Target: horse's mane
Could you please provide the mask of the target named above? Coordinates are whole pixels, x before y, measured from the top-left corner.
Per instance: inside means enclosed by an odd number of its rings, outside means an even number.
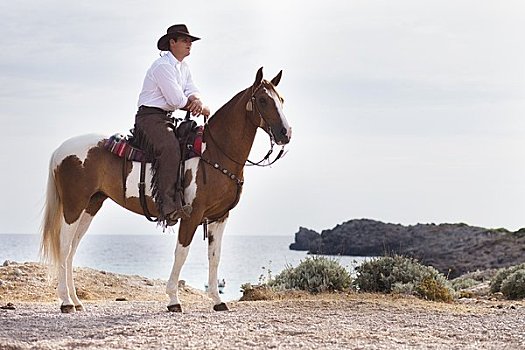
[[[212,123],[214,120],[219,119],[220,115],[224,114],[224,111],[231,108],[231,106],[235,104],[246,92],[249,88],[247,88],[239,92],[215,112],[210,118],[208,122],[208,123]]]
[[[239,92],[221,107],[211,116],[208,122],[212,124],[213,120],[219,119],[219,116],[223,114],[226,109],[230,109],[234,104],[238,102],[239,99],[241,99],[242,95],[246,94],[248,90],[252,88],[252,86],[249,87]],[[279,95],[275,89],[272,83],[264,79],[263,79],[260,84],[266,87],[269,87]]]

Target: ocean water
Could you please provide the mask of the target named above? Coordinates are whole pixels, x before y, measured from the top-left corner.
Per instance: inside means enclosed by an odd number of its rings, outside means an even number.
[[[112,272],[165,280],[169,278],[173,262],[176,239],[175,234],[129,235],[86,235],[81,241],[73,263],[77,267],[87,267]],[[274,276],[289,265],[296,266],[308,256],[305,252],[288,250],[288,245],[293,242],[293,237],[285,236],[258,236],[224,235],[218,278],[227,282],[222,297],[224,301],[238,300],[242,295],[239,287],[245,283],[258,284],[261,277]],[[20,262],[39,261],[38,251],[40,239],[39,235],[25,234],[0,234],[0,264],[7,260]],[[190,251],[180,276],[188,285],[204,291],[208,278],[207,241],[203,240],[202,235],[196,234],[190,247]],[[351,272],[366,258],[360,257],[331,257],[337,260]]]

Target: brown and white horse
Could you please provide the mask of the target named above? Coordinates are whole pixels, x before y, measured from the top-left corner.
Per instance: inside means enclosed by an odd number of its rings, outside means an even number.
[[[202,156],[185,161],[184,198],[194,208],[189,219],[182,219],[180,223],[174,262],[166,291],[170,299],[167,310],[177,312],[182,312],[178,294],[178,281],[181,269],[186,259],[192,239],[198,226],[206,220],[210,221],[208,233],[209,285],[208,292],[213,301],[215,311],[228,310],[219,297],[217,282],[222,238],[229,211],[234,207],[239,198],[243,181],[243,169],[253,144],[258,127],[266,131],[272,140],[281,145],[290,142],[291,130],[282,111],[283,100],[275,88],[281,79],[282,70],[271,81],[263,80],[262,68],[259,68],[253,85],[237,94],[211,117],[204,133]],[[110,198],[124,208],[139,214],[144,214],[139,199],[138,188],[140,163],[128,162],[124,168],[122,160],[102,147],[103,135],[84,135],[67,140],[53,153],[50,164],[46,201],[42,230],[41,252],[43,259],[56,268],[58,277],[57,294],[61,300],[61,312],[83,311],[83,306],[76,293],[73,277],[72,261],[79,243],[86,232],[93,218],[106,199]],[[148,209],[153,216],[158,213],[150,191],[151,172],[147,171],[146,184]]]

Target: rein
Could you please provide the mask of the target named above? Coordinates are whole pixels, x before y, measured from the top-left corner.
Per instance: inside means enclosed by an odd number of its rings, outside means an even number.
[[[270,137],[270,145],[271,145],[270,149],[265,156],[265,157],[258,162],[254,162],[247,159],[247,163],[246,166],[256,166],[265,167],[270,166],[272,165],[284,155],[286,154],[286,153],[283,145],[277,156],[273,161],[269,161],[270,156],[273,152],[274,143],[272,139]],[[268,160],[268,163],[264,164],[260,164],[262,163]]]

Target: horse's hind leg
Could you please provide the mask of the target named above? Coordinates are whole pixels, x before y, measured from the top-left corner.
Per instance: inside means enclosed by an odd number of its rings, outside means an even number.
[[[73,275],[73,260],[79,244],[81,240],[87,231],[91,223],[93,218],[101,207],[103,203],[108,197],[101,193],[97,193],[92,196],[86,209],[81,213],[79,218],[76,223],[76,227],[70,244],[70,249],[65,262],[66,264],[66,275],[67,287],[69,298],[72,302],[76,311],[84,311],[83,305],[77,295]]]
[[[84,311],[83,305],[77,295],[73,275],[73,259],[81,239],[82,239],[86,232],[93,218],[89,213],[83,212],[79,220],[79,224],[78,225],[71,244],[71,248],[68,256],[66,261],[67,267],[67,283],[69,295],[70,298],[73,302],[76,311]]]
[[[218,284],[218,267],[220,259],[223,233],[226,225],[227,217],[221,221],[215,222],[209,225],[208,238],[208,250],[209,270],[208,287],[209,285],[208,293],[214,303],[213,309],[216,311],[224,311],[228,310],[227,304],[223,303],[219,295]]]
[[[72,224],[67,224],[63,218],[60,234],[60,252],[58,268],[58,283],[57,290],[58,296],[62,303],[61,306],[61,312],[66,313],[75,312],[74,302],[70,295],[69,286],[73,284],[67,280],[72,278],[72,265],[71,267],[72,256],[71,252],[74,238],[75,238],[77,229],[80,223],[80,218]]]

